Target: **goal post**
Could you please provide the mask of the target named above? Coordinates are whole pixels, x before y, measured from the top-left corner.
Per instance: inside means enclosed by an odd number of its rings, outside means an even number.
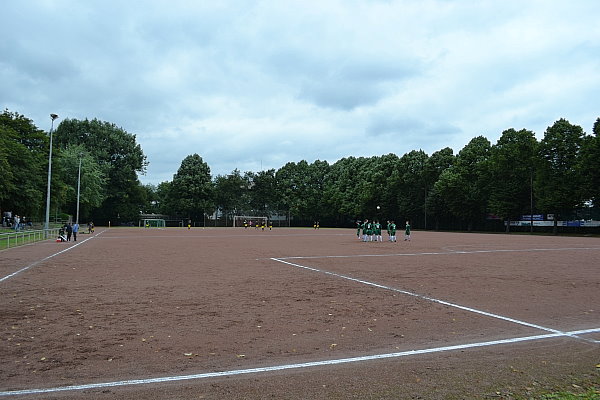
[[[258,225],[263,226],[261,225],[267,226],[268,221],[268,217],[262,216],[237,216],[237,215],[233,217],[233,227],[248,227],[252,226],[254,227]]]

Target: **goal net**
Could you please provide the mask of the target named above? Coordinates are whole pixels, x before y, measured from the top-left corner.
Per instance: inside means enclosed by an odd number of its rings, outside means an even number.
[[[149,228],[152,227],[157,228],[155,227],[164,228],[166,225],[165,220],[163,219],[143,219],[141,220],[140,221],[140,226]]]
[[[266,226],[268,225],[268,217],[260,216],[233,216],[233,227],[247,227]]]

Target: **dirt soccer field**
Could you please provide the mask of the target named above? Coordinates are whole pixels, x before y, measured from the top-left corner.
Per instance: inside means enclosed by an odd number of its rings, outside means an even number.
[[[166,228],[98,228],[93,235],[80,235],[79,242],[61,243],[49,241],[0,252],[0,397],[11,399],[284,399],[435,399],[512,398],[511,393],[523,394],[575,384],[582,377],[597,385],[600,359],[600,238],[415,232],[411,241],[362,243],[351,229],[275,229],[271,231],[237,228]]]

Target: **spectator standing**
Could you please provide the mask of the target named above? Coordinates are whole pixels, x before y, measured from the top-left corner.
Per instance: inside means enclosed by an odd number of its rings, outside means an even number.
[[[65,227],[65,228],[67,235],[67,242],[71,240],[71,236],[72,236],[73,229],[70,223],[68,223]]]
[[[77,241],[77,235],[79,228],[79,224],[76,222],[75,222],[72,227],[73,236],[73,240],[76,241]]]

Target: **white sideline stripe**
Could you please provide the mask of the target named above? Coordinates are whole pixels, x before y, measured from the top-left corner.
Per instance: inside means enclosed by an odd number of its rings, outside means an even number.
[[[318,269],[289,262],[281,259],[271,258],[273,260],[296,267],[336,277],[374,287],[380,288],[415,297],[428,301],[440,304],[478,314],[510,322],[521,325],[538,329],[562,336],[572,336],[561,331],[515,319],[464,306],[412,292],[407,291],[400,289],[363,280],[345,275]]]
[[[591,329],[561,333],[552,333],[548,334],[513,338],[483,342],[432,348],[413,350],[391,353],[311,362],[234,370],[175,376],[144,379],[127,380],[49,388],[17,390],[0,392],[0,396],[13,396],[83,390],[110,388],[122,386],[140,385],[191,380],[196,380],[219,377],[227,377],[247,374],[262,373],[286,370],[338,365],[343,364],[411,356],[434,353],[461,350],[475,348],[540,340],[565,336],[570,336],[600,332],[600,327]]]
[[[327,233],[323,234],[313,233],[309,234],[305,233],[297,234],[282,234],[270,233],[266,231],[258,233],[235,234],[227,235],[217,235],[219,236],[211,235],[210,232],[200,235],[191,233],[189,234],[167,235],[153,235],[145,236],[141,235],[133,236],[106,236],[102,237],[103,240],[118,239],[141,239],[145,240],[150,239],[185,238],[203,238],[210,239],[229,238],[242,237],[261,238],[284,237],[316,236],[347,236],[347,234],[337,234]]]
[[[71,246],[51,255],[39,260],[32,263],[4,277],[0,278],[0,282],[7,280],[27,270],[32,268],[41,263],[66,252],[84,243],[89,240],[94,238],[101,234],[101,233],[105,231],[101,231],[93,236],[85,239]]]
[[[370,254],[348,255],[313,256],[300,256],[278,257],[277,260],[296,259],[315,259],[338,258],[349,258],[372,257],[385,257],[408,256],[435,255],[466,254],[488,253],[507,252],[531,252],[554,251],[586,250],[600,250],[600,247],[574,247],[570,248],[544,248],[522,249],[502,249],[482,250],[460,251],[429,252],[415,253],[404,253],[382,254]]]

